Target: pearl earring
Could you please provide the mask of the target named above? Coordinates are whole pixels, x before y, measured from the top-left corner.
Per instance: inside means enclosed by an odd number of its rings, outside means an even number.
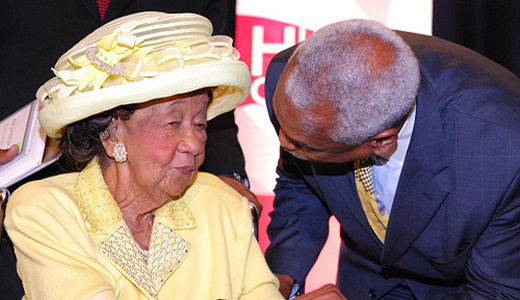
[[[118,142],[114,147],[113,153],[114,157],[114,159],[116,162],[121,164],[127,161],[127,153],[126,148],[123,143]]]

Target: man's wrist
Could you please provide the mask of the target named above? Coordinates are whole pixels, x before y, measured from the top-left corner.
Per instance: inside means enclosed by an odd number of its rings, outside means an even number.
[[[284,274],[275,274],[279,281],[280,287],[280,292],[286,299],[290,299],[291,293],[292,293],[295,281],[290,275]]]
[[[299,284],[295,281],[294,281],[290,292],[289,295],[288,299],[292,299],[296,297],[301,295],[300,288]]]
[[[232,178],[233,178],[238,181],[242,183],[243,184],[248,188],[250,188],[250,183],[246,175],[242,175],[236,172],[234,172]]]

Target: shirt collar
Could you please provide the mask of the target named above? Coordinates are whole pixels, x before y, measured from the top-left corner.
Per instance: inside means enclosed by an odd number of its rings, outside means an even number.
[[[387,161],[391,161],[397,164],[401,167],[403,166],[407,151],[410,143],[415,121],[416,111],[416,105],[414,105],[398,134],[397,146],[394,152],[390,154],[389,158],[377,157],[374,159],[376,164],[383,164]]]
[[[81,171],[74,185],[74,193],[81,211],[87,221],[91,226],[91,230],[95,232],[102,231],[106,231],[115,224],[123,220],[122,214],[116,202],[112,196],[104,180],[98,158],[94,158],[89,163],[85,169]],[[177,199],[170,201],[155,211],[155,219],[162,219],[174,229],[191,229],[196,227],[196,221],[193,215],[183,200],[184,193]]]

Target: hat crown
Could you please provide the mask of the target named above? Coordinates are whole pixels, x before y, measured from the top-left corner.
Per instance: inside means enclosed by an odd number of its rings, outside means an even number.
[[[237,60],[239,55],[232,45],[232,39],[226,36],[211,36],[212,30],[211,22],[204,17],[193,13],[171,14],[156,12],[143,12],[121,18],[108,23],[87,36],[59,58],[53,70],[58,80],[54,78],[48,82],[38,91],[37,96],[45,106],[49,100],[59,100],[83,91],[124,84],[130,81],[138,81],[182,68],[186,65],[192,65],[213,60]]]
[[[59,130],[71,123],[120,105],[145,102],[150,100],[188,92],[207,87],[215,87],[214,100],[208,111],[208,119],[232,109],[245,99],[249,91],[250,78],[247,66],[242,62],[238,61],[239,53],[232,45],[233,40],[226,36],[211,36],[212,30],[211,22],[203,16],[191,13],[171,14],[159,12],[142,12],[120,18],[106,24],[88,35],[58,59],[53,71],[56,76],[40,87],[36,95],[43,107],[40,113],[40,123],[50,136],[60,136]],[[57,116],[58,112],[65,113],[65,116]]]

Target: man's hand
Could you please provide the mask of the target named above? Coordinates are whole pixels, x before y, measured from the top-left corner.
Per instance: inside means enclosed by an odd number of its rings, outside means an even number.
[[[18,153],[19,149],[18,145],[14,145],[9,148],[10,149],[5,150],[1,150],[0,148],[0,164],[2,164],[11,161]]]
[[[331,284],[327,284],[320,288],[309,293],[296,297],[295,299],[300,300],[347,300],[338,289],[335,285]]]
[[[280,285],[279,291],[286,300],[290,295],[290,293],[295,280],[290,276],[285,274],[276,274],[274,275],[278,278]]]
[[[242,183],[239,181],[235,179],[225,175],[220,175],[219,178],[234,189],[248,200],[250,204],[254,206],[257,212],[258,216],[260,216],[262,211],[262,206],[255,195]]]

